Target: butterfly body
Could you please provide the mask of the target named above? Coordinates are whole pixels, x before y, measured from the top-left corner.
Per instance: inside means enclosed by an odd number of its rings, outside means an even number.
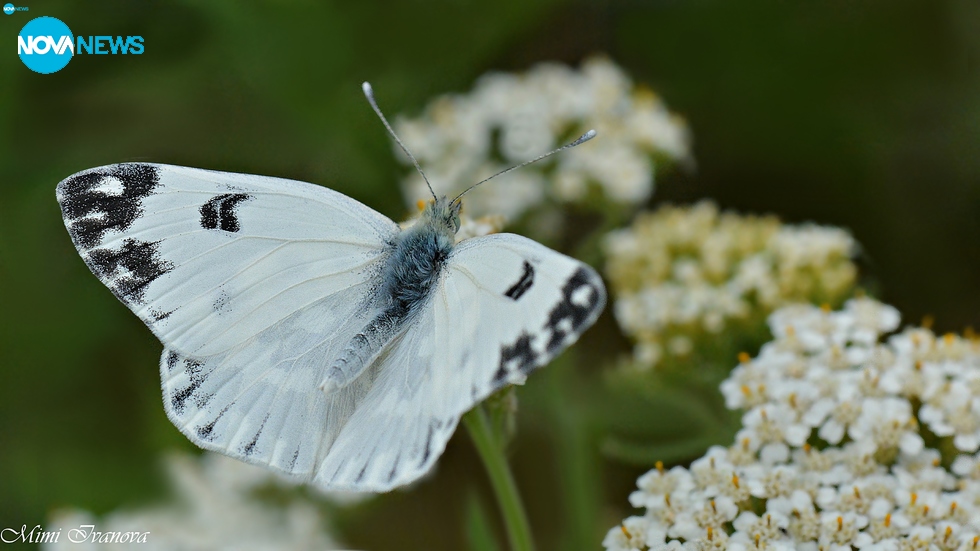
[[[429,204],[414,225],[403,230],[385,216],[344,195],[320,186],[276,178],[145,163],[128,163],[89,169],[60,182],[57,195],[69,235],[88,267],[164,344],[160,368],[165,411],[175,426],[196,444],[325,488],[381,492],[415,480],[432,468],[464,412],[497,389],[524,382],[528,374],[557,355],[593,323],[606,303],[601,278],[590,267],[521,236],[501,233],[455,242],[460,202],[441,199]]]
[[[455,207],[447,206],[448,200],[444,197],[438,201],[427,204],[420,216],[419,221],[401,232],[397,238],[392,256],[387,263],[383,279],[385,285],[384,294],[391,298],[393,307],[397,310],[403,309],[410,311],[427,297],[444,262],[448,257],[452,250],[459,225],[459,202]]]
[[[432,292],[443,264],[450,255],[459,226],[459,202],[452,207],[445,197],[426,205],[417,222],[397,235],[391,246],[392,252],[385,262],[381,276],[382,288],[378,296],[381,301],[381,312],[354,337],[341,356],[331,366],[321,387],[326,391],[331,392],[343,387],[363,372],[401,331]]]

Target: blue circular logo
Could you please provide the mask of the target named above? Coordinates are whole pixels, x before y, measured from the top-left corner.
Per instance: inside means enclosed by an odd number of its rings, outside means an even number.
[[[15,11],[15,7],[12,3],[8,3],[3,6],[3,12],[7,15],[12,15]]]
[[[21,30],[18,37],[18,53],[21,60],[32,71],[43,74],[49,74],[64,68],[72,58],[74,53],[74,37],[66,24],[56,18],[44,16],[36,18],[27,23]]]

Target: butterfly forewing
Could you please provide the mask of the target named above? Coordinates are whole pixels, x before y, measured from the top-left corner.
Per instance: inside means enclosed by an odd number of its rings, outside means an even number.
[[[416,315],[402,339],[395,342],[377,366],[379,376],[335,442],[334,448],[319,467],[316,480],[321,485],[386,490],[417,478],[429,470],[444,449],[461,415],[494,391],[512,383],[523,383],[528,374],[561,352],[595,321],[605,304],[605,291],[599,276],[590,267],[528,239],[510,234],[499,234],[462,241],[453,251],[425,308]]]
[[[343,195],[318,186],[280,179],[152,164],[123,164],[92,169],[72,176],[58,185],[58,197],[70,235],[83,258],[95,274],[170,347],[188,355],[207,356],[225,352],[322,297],[341,292],[375,278],[398,227],[386,217]]]
[[[586,265],[529,239],[511,234],[496,234],[463,241],[454,251],[435,306],[438,326],[449,328],[444,339],[453,345],[451,352],[457,362],[473,373],[476,397],[480,399],[509,383],[522,383],[531,371],[547,363],[576,340],[582,332],[593,324],[605,305],[605,289],[598,274]]]

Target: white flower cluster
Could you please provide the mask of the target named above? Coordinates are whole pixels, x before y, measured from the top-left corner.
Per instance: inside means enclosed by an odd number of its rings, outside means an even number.
[[[619,67],[603,57],[586,60],[579,71],[556,63],[541,64],[522,74],[492,73],[482,76],[469,94],[441,96],[429,104],[420,118],[397,118],[395,129],[418,159],[438,192],[450,196],[512,165],[534,158],[595,128],[599,137],[577,148],[574,153],[559,156],[510,173],[474,190],[467,207],[472,215],[497,213],[512,219],[549,198],[565,201],[582,201],[592,186],[614,202],[633,204],[642,203],[652,195],[655,160],[685,160],[689,158],[689,139],[685,125],[649,90],[635,86]],[[431,196],[422,178],[413,170],[402,185],[409,204]]]
[[[637,367],[646,368],[657,364],[665,355],[684,356],[693,349],[697,335],[717,335],[733,320],[752,320],[761,327],[765,316],[778,306],[797,301],[836,303],[849,293],[855,281],[857,270],[851,259],[857,246],[853,238],[843,229],[811,225],[793,226],[780,224],[775,217],[745,216],[730,212],[722,213],[712,202],[704,201],[690,207],[663,207],[652,213],[641,214],[629,228],[612,232],[606,237],[607,273],[616,298],[615,315],[622,329],[637,342],[634,355]]]
[[[200,458],[184,455],[169,456],[166,463],[177,502],[154,507],[117,511],[100,518],[81,510],[57,511],[46,529],[50,531],[62,530],[57,543],[47,543],[45,549],[101,550],[130,549],[129,545],[116,542],[115,534],[148,533],[136,547],[149,551],[179,549],[191,551],[221,549],[262,550],[320,550],[340,548],[329,536],[320,513],[313,503],[303,500],[291,500],[285,505],[271,506],[251,495],[256,490],[280,480],[267,470],[216,454],[206,454]],[[95,526],[80,531],[84,526]]]
[[[977,451],[977,408],[980,398],[980,343],[953,335],[937,337],[928,329],[910,328],[880,343],[880,336],[898,327],[900,317],[894,308],[869,299],[855,299],[838,312],[809,306],[789,306],[773,313],[769,322],[775,338],[752,360],[746,354],[721,388],[729,408],[745,410],[742,429],[731,447],[715,447],[687,468],[657,468],[640,477],[630,503],[647,509],[645,515],[631,517],[608,532],[603,544],[608,551],[679,549],[886,551],[922,550],[941,551],[980,549],[980,456]]]

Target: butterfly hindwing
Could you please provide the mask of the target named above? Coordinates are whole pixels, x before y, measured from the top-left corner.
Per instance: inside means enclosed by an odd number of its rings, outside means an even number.
[[[132,163],[106,166],[79,173],[59,183],[57,194],[69,233],[84,260],[96,276],[150,327],[165,345],[184,354],[202,357],[226,352],[283,319],[287,314],[307,307],[321,297],[344,292],[376,277],[398,228],[391,220],[346,196],[323,187],[281,179],[162,165]]]
[[[528,374],[560,353],[594,322],[605,305],[605,290],[600,278],[590,267],[526,238],[509,234],[497,234],[463,241],[453,250],[425,307],[419,311],[402,337],[396,341],[378,363],[378,376],[319,467],[316,480],[321,485],[386,490],[415,479],[428,471],[452,435],[460,416],[491,393],[511,383],[523,383]]]
[[[334,440],[372,386],[374,372],[370,371],[337,392],[326,395],[318,389],[331,359],[337,357],[343,348],[368,320],[373,310],[364,310],[356,301],[347,301],[344,294],[335,294],[292,314],[231,351],[203,358],[189,357],[170,349],[164,349],[160,367],[166,411],[173,423],[191,440],[202,447],[270,468],[304,481],[312,478],[320,461],[332,448]],[[354,288],[348,292],[355,295],[365,290]]]

